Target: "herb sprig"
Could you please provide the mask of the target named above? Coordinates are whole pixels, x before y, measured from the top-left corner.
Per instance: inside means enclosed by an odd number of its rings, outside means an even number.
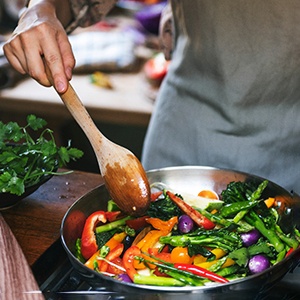
[[[25,187],[29,187],[41,181],[47,176],[51,175],[66,174],[66,172],[57,172],[57,168],[65,166],[72,160],[77,160],[84,154],[81,150],[71,147],[70,142],[67,147],[57,147],[52,129],[46,128],[47,122],[43,119],[31,114],[27,116],[27,124],[23,127],[15,122],[9,122],[5,124],[0,121],[0,192],[21,195],[25,192]],[[38,131],[42,130],[37,139],[34,139],[29,131]]]

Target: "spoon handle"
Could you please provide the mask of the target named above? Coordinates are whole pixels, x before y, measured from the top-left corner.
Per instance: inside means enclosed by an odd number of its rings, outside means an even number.
[[[69,82],[68,88],[66,92],[60,95],[60,96],[66,107],[67,107],[71,114],[89,138],[96,141],[96,144],[102,143],[103,138],[105,138],[99,131],[84,105],[83,104],[74,89]]]
[[[77,123],[81,128],[87,137],[91,144],[97,158],[100,170],[103,163],[103,157],[101,153],[104,151],[104,147],[110,145],[109,141],[100,131],[95,124],[87,110],[78,96],[76,92],[70,83],[68,83],[68,87],[65,93],[58,93],[61,99]],[[50,70],[48,66],[44,60],[45,70],[48,78],[51,84],[54,85],[53,78]]]
[[[75,120],[84,132],[91,144],[97,157],[99,164],[101,170],[100,162],[102,162],[103,158],[101,154],[104,151],[106,151],[105,148],[109,143],[108,139],[103,135],[97,127],[74,89],[70,83],[69,83],[67,91],[62,94],[58,94],[71,114]]]

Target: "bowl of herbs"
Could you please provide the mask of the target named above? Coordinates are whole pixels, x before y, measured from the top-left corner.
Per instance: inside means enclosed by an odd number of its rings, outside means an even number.
[[[79,159],[84,154],[81,150],[71,147],[70,144],[66,146],[57,146],[52,129],[46,128],[47,122],[43,119],[31,114],[27,116],[25,127],[21,126],[16,122],[12,122],[4,123],[0,121],[0,209],[6,209],[11,207],[35,191],[43,184],[49,180],[54,175],[61,175],[72,171],[63,172],[59,172],[58,168],[66,166],[70,161]]]

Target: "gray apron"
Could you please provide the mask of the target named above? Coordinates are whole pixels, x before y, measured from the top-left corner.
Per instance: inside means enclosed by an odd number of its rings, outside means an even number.
[[[191,165],[198,165],[232,169],[247,172],[267,178],[288,189],[300,193],[300,39],[300,1],[282,0],[253,0],[191,0],[185,1],[173,0],[172,4],[175,24],[174,51],[170,70],[161,87],[145,140],[142,161],[146,170],[168,166]]]

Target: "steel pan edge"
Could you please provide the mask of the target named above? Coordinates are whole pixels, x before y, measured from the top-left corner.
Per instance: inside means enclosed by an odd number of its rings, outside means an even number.
[[[105,290],[114,291],[118,294],[130,296],[128,299],[142,299],[146,300],[151,299],[176,299],[176,297],[188,297],[189,300],[198,299],[201,293],[201,299],[241,299],[255,299],[266,292],[288,272],[296,266],[300,257],[300,248],[295,251],[288,257],[276,265],[261,273],[228,283],[214,286],[194,287],[167,287],[145,286],[123,283],[100,274],[88,268],[78,261],[70,249],[75,241],[74,239],[80,236],[86,217],[94,211],[98,209],[106,209],[107,202],[110,198],[103,184],[80,198],[67,211],[62,221],[61,228],[61,241],[70,261],[74,268],[95,290],[101,291]],[[147,175],[150,183],[161,181],[168,185],[178,187],[180,183],[184,183],[180,187],[180,191],[188,189],[191,194],[191,184],[195,184],[198,191],[203,188],[213,189],[219,193],[230,181],[246,181],[252,179],[263,180],[263,178],[245,173],[232,170],[217,169],[212,167],[192,166],[179,166],[147,171]],[[275,191],[281,195],[288,203],[293,201],[291,194],[273,182],[269,182],[269,188],[271,193]],[[68,235],[68,222],[72,220],[71,228],[76,223],[74,236]],[[99,202],[94,200],[99,198]]]

